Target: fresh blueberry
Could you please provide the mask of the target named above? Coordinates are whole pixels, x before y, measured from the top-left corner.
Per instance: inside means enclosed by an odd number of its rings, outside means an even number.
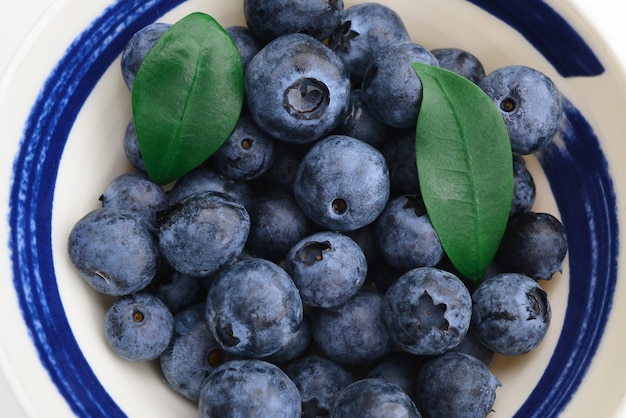
[[[300,418],[302,413],[300,395],[296,386],[282,370],[273,364],[260,360],[235,360],[225,363],[213,371],[202,386],[199,401],[199,418],[239,417],[252,418]]]
[[[490,73],[481,80],[479,85],[492,100],[502,115],[509,134],[512,150],[516,154],[525,155],[533,153],[543,148],[552,141],[559,128],[562,111],[562,105],[560,93],[553,81],[543,73],[530,67],[514,65],[499,68]]]
[[[172,314],[162,301],[155,296],[145,293],[137,293],[132,295],[122,296],[111,305],[105,314],[104,323],[104,331],[106,340],[116,354],[129,361],[148,361],[156,359],[166,350],[172,337],[174,328],[174,320]]]
[[[465,50],[451,47],[452,48],[439,48],[431,50],[431,52],[438,61],[440,66],[445,69],[452,71],[468,79],[474,83],[477,84],[485,77],[485,71],[483,65],[476,56]]]
[[[88,213],[73,226],[68,238],[68,251],[70,259],[81,275],[93,288],[102,293],[114,296],[120,296],[136,292],[145,288],[152,280],[158,269],[160,255],[157,237],[150,232],[151,227],[141,216],[134,212],[109,208],[98,208]]]
[[[329,46],[342,60],[346,65],[354,82],[359,86],[363,77],[364,70],[377,52],[384,47],[400,42],[410,42],[410,36],[400,16],[390,7],[381,4],[369,2],[354,5],[345,9],[341,21],[329,39]]]
[[[138,139],[135,128],[134,120],[131,120],[128,124],[125,132],[123,144],[124,152],[126,157],[133,168],[140,172],[146,173],[147,172],[144,160],[141,151]]]
[[[491,363],[495,353],[481,342],[476,335],[472,325],[470,323],[470,328],[459,345],[458,345],[449,351],[464,353],[470,355],[487,365]]]
[[[388,290],[384,297],[383,305],[383,319],[392,338],[397,345],[408,352],[418,355],[435,355],[443,353],[458,345],[465,336],[469,328],[472,312],[471,296],[463,282],[453,274],[433,267],[421,267],[409,271],[400,277]]]
[[[347,136],[332,135],[316,143],[307,154],[299,166],[294,185],[294,195],[301,208],[312,221],[327,229],[341,231],[355,230],[373,222],[382,211],[387,203],[389,195],[389,178],[387,165],[384,158],[380,152],[365,142]]]
[[[301,145],[288,143],[280,141],[276,141],[274,145],[274,151],[272,161],[267,171],[257,178],[252,180],[252,187],[258,194],[267,195],[288,195],[293,194],[293,186],[295,177],[300,163],[310,148],[310,144],[305,144]]]
[[[389,171],[391,196],[395,196],[407,194],[419,194],[420,190],[416,160],[415,135],[415,128],[409,129],[395,130],[388,140],[381,144],[380,150],[387,162]]]
[[[174,316],[174,322],[173,335],[169,345],[159,358],[159,364],[165,380],[172,389],[195,402],[199,401],[200,388],[207,377],[218,367],[227,361],[234,360],[217,343],[213,337],[205,320],[204,311],[204,304],[196,304],[180,312]]]
[[[417,406],[425,417],[434,418],[467,417],[484,417],[489,415],[492,410],[496,395],[496,389],[501,385],[497,378],[493,376],[485,364],[478,360],[464,353],[448,353],[437,357],[424,365],[418,375],[417,380]]]
[[[536,348],[543,339],[548,329],[551,319],[551,308],[545,291],[530,277],[515,273],[505,273],[490,278],[481,283],[472,294],[473,311],[472,322],[476,335],[480,341],[496,353],[512,356],[525,354]]]
[[[167,192],[170,205],[175,205],[182,200],[192,195],[197,193],[210,191],[223,193],[229,196],[247,208],[250,204],[253,198],[253,194],[249,184],[247,182],[229,179],[220,174],[208,164],[203,164],[180,177],[169,191]]]
[[[402,351],[393,351],[375,363],[368,371],[366,375],[367,378],[380,378],[395,384],[399,386],[414,401],[416,387],[416,381],[415,377],[423,365],[431,357],[418,356]]]
[[[402,42],[390,45],[379,50],[367,67],[363,76],[362,90],[364,98],[372,114],[385,124],[397,128],[410,128],[415,126],[422,99],[422,85],[412,66],[413,61],[438,66],[437,59],[426,49],[422,46],[411,42]]]
[[[376,243],[374,227],[374,222],[365,226],[355,230],[342,232],[343,234],[349,237],[356,242],[363,252],[368,263],[374,263],[380,259],[379,250]]]
[[[421,415],[413,401],[410,398],[399,386],[383,379],[375,378],[367,378],[355,382],[343,389],[337,397],[334,404],[331,417],[336,418],[352,418],[356,417],[363,418],[421,418]]]
[[[156,296],[163,301],[173,314],[175,314],[206,299],[206,290],[201,278],[190,276],[179,272],[170,267],[167,263],[161,262],[157,273],[146,289],[146,291]]]
[[[288,195],[281,196],[260,196],[254,199],[250,209],[251,227],[247,247],[258,256],[275,261],[282,260],[293,245],[311,233],[313,229],[313,224],[303,212],[292,197]]]
[[[428,216],[423,202],[420,195],[402,195],[391,200],[376,221],[375,237],[385,260],[393,267],[401,271],[407,271],[417,267],[434,266],[440,261],[443,255],[443,249],[438,236]]]
[[[333,131],[339,124],[349,105],[350,99],[350,83],[349,74],[343,63],[327,46],[310,36],[300,33],[295,33],[279,37],[266,46],[251,60],[245,75],[245,86],[249,108],[254,119],[263,130],[276,139],[291,143],[308,143],[319,139]]]
[[[210,287],[206,303],[206,317],[212,333],[220,345],[229,353],[245,358],[260,358],[274,354],[286,346],[300,327],[303,319],[303,311],[302,302],[297,289],[289,276],[281,267],[265,259],[253,258],[236,263],[218,276]]]
[[[352,376],[347,370],[337,363],[327,358],[315,354],[302,357],[289,364],[284,370],[295,384],[300,393],[302,404],[302,418],[309,418],[328,417],[332,408],[333,404],[337,396],[342,390],[353,382]]]
[[[525,160],[520,155],[513,155],[513,167],[514,183],[512,203],[509,216],[514,217],[519,214],[530,210],[534,203],[536,196],[536,187],[532,175],[528,169]]]
[[[343,10],[343,0],[244,0],[244,14],[247,25],[252,33],[264,44],[282,35],[294,33],[305,33],[321,41],[326,39],[340,23]]]
[[[225,29],[235,44],[239,53],[242,63],[243,70],[245,72],[249,63],[253,56],[257,54],[260,51],[261,47],[260,43],[247,27],[243,26],[230,26]]]
[[[315,309],[311,314],[313,339],[320,351],[330,359],[341,363],[354,364],[370,364],[390,352],[393,344],[382,318],[382,298],[380,294],[361,291],[351,298],[338,310]]]
[[[162,222],[159,232],[159,245],[163,256],[170,266],[182,273],[198,277],[207,276],[215,272],[239,255],[243,250],[250,230],[250,219],[248,213],[242,205],[225,194],[210,191],[195,194],[179,202],[166,213],[162,214]]]
[[[300,328],[294,333],[286,344],[277,352],[262,359],[275,364],[287,364],[304,355],[310,347],[312,340],[310,319],[307,313],[305,311]]]
[[[210,158],[210,162],[214,168],[226,177],[234,180],[247,181],[259,176],[267,170],[272,160],[275,140],[269,136],[257,125],[248,112],[244,111],[240,116],[234,129],[228,138]]]
[[[300,293],[303,303],[315,307],[334,309],[338,308],[358,292],[366,278],[367,272],[367,262],[363,252],[357,243],[345,235],[336,232],[322,231],[309,236],[296,243],[289,251],[285,259],[285,270],[289,273]]]
[[[387,139],[390,130],[388,126],[379,121],[371,112],[364,101],[361,89],[353,89],[351,92],[349,107],[343,119],[335,131],[336,134],[345,135],[353,137],[374,146],[378,145]]]
[[[127,87],[131,89],[136,75],[143,60],[161,36],[172,26],[168,23],[156,22],[146,26],[135,33],[127,43],[122,53],[121,60],[121,68],[124,81]]]
[[[107,187],[106,192],[99,197],[103,207],[129,210],[137,213],[143,217],[147,222],[153,226],[157,227],[157,213],[169,209],[169,203],[167,195],[161,186],[151,181],[145,173],[129,172],[120,175],[111,181]]]
[[[562,270],[562,264],[567,252],[568,245],[565,229],[562,223],[551,214],[528,211],[520,214],[509,222],[496,255],[497,263],[506,271],[521,273],[531,277],[536,280],[550,280],[553,274]]]

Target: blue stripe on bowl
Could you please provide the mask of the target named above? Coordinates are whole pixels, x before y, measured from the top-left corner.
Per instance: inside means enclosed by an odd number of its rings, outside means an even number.
[[[80,350],[67,321],[57,288],[51,245],[52,202],[58,167],[70,129],[86,99],[103,73],[121,52],[126,41],[135,32],[180,4],[184,0],[118,0],[75,40],[49,77],[31,111],[15,163],[10,202],[10,248],[13,265],[13,279],[25,322],[45,368],[75,414],[84,417],[116,417],[125,415],[102,387]],[[550,363],[537,387],[516,415],[544,417],[557,415],[567,404],[580,384],[598,347],[609,314],[617,275],[618,233],[615,196],[609,172],[597,138],[582,114],[565,99],[565,121],[561,134],[562,139],[539,156],[552,188],[569,238],[571,283],[564,328]],[[526,36],[564,75],[597,74],[603,71],[602,66],[575,64],[564,51],[564,45],[579,49],[583,40],[550,8],[550,24],[536,31],[538,13],[529,13],[530,6],[546,11],[543,1],[508,1],[517,8],[505,7],[509,14],[514,10],[518,14],[535,16],[532,24],[509,19],[505,21]],[[565,30],[568,34],[559,45],[532,38]],[[507,3],[475,0],[483,6]],[[592,64],[596,56],[588,49],[587,57]],[[484,7],[501,19],[501,12]]]

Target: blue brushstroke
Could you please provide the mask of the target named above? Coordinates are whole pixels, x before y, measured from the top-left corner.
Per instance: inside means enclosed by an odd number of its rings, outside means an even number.
[[[561,76],[565,77],[582,76],[595,76],[604,73],[604,67],[589,46],[561,15],[545,2],[540,0],[467,0],[503,21],[516,30],[523,36],[551,63]]]

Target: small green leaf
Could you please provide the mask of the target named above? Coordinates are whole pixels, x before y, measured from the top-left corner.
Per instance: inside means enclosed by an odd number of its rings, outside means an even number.
[[[422,84],[423,94],[416,130],[416,160],[421,191],[428,215],[450,260],[461,274],[472,280],[479,280],[494,257],[505,230],[512,200],[513,184],[512,152],[508,135],[504,121],[490,98],[476,85],[463,77],[444,69],[416,62],[412,65]]]
[[[243,69],[240,56],[234,43],[225,30],[209,15],[202,13],[192,13],[175,23],[161,37],[146,56],[135,77],[132,93],[132,107],[135,126],[142,155],[149,177],[158,184],[165,184],[171,182],[202,163],[222,145],[233,131],[242,109],[244,97]]]

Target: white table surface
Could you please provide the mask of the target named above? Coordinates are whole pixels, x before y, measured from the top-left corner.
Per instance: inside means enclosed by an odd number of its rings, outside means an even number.
[[[0,5],[0,74],[2,74],[23,41],[33,27],[55,0],[22,0],[18,1],[3,1]],[[609,43],[626,69],[626,29],[620,3],[613,0],[569,0],[578,7],[596,28],[602,37]],[[23,417],[24,413],[11,395],[11,392],[4,377],[0,374],[0,404],[2,408],[1,415],[7,417]],[[626,409],[618,416],[626,418]]]

